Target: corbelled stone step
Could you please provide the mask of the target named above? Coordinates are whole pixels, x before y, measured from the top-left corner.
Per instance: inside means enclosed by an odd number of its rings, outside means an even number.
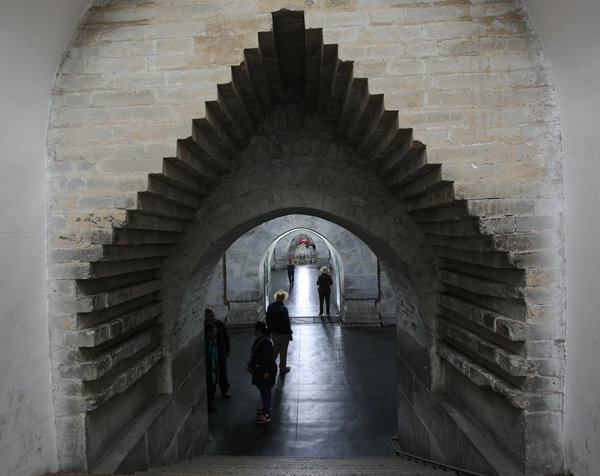
[[[304,101],[308,110],[312,112],[317,110],[319,94],[320,80],[320,73],[322,57],[321,56],[323,49],[323,38],[322,29],[305,29],[305,67],[304,90]]]
[[[295,475],[300,476],[316,475],[325,476],[367,475],[430,476],[448,473],[441,469],[397,457],[379,458],[350,458],[346,459],[334,458],[264,457],[241,456],[202,456],[186,462],[135,473],[139,476],[215,475],[248,476],[246,475],[269,476]]]
[[[445,340],[450,341],[464,349],[465,353],[475,354],[479,360],[483,361],[493,372],[495,366],[512,376],[522,377],[527,375],[530,369],[527,361],[523,356],[509,352],[473,332],[467,330],[462,326],[455,323],[448,319],[440,318],[437,323],[438,330]]]
[[[367,79],[363,78],[353,78],[348,94],[344,102],[341,116],[336,125],[340,137],[347,137],[360,117],[369,100],[368,83]]]
[[[321,113],[325,114],[332,87],[334,74],[337,67],[338,59],[338,48],[337,44],[327,44],[323,46],[321,62],[321,69],[320,73],[319,86],[318,109]]]
[[[191,193],[198,195],[205,195],[209,193],[212,187],[212,184],[195,175],[193,170],[183,162],[176,158],[165,158],[163,161],[162,176],[163,180],[168,181],[171,185]]]
[[[326,112],[326,117],[328,122],[334,122],[338,120],[342,112],[347,93],[353,78],[353,62],[349,61],[338,61],[336,69],[333,75],[333,80],[330,95]]]
[[[377,94],[373,95],[369,95],[367,104],[363,110],[361,115],[356,122],[353,128],[349,129],[346,135],[346,138],[349,144],[356,149],[361,144],[370,140],[377,127],[381,118],[385,111],[384,102],[384,96],[381,94]]]
[[[150,174],[147,191],[163,198],[163,199],[175,204],[187,207],[197,208],[201,205],[202,196],[205,194],[203,188],[194,191],[190,191],[184,187],[180,187],[177,182],[161,174]]]
[[[384,180],[384,183],[389,186],[388,181],[391,178],[388,172],[394,170],[396,176],[399,172],[395,170],[405,168],[407,164],[412,163],[414,169],[419,169],[427,164],[426,146],[418,141],[414,141],[407,135],[398,138],[403,141],[380,162],[379,173]],[[401,183],[404,179],[396,179],[391,183]],[[403,174],[407,176],[411,174]]]
[[[247,108],[249,114],[253,122],[259,124],[263,122],[265,117],[265,112],[262,104],[257,92],[255,90],[244,63],[239,64],[241,65],[231,67],[232,78],[232,82],[234,89],[242,99]],[[211,140],[212,143],[216,143],[217,137],[213,136],[212,135]],[[193,136],[196,140],[196,135]]]
[[[266,112],[273,110],[273,105],[268,86],[266,75],[263,67],[260,53],[258,48],[248,48],[244,50],[244,63],[248,74],[253,84],[256,93],[260,100],[262,106]],[[214,125],[214,124],[207,114],[207,119]]]
[[[496,312],[478,305],[463,298],[450,294],[438,293],[438,303],[445,314],[452,315],[457,315],[506,339],[513,341],[525,341],[529,334],[528,326],[523,322],[508,318]]]

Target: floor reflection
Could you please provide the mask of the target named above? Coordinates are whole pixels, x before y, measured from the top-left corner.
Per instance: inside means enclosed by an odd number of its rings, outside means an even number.
[[[316,282],[320,273],[319,269],[313,265],[296,265],[295,270],[295,281],[294,286],[289,286],[288,278],[286,270],[276,270],[271,273],[271,281],[269,297],[271,301],[274,294],[278,289],[286,290],[291,294],[285,303],[288,309],[290,316],[298,318],[305,317],[316,317],[319,313],[319,300]],[[334,293],[332,293],[331,304],[331,316],[339,314],[335,303]]]
[[[395,355],[396,343],[396,328],[342,329],[335,323],[293,324],[294,338],[289,347],[288,363],[292,370],[284,379],[278,378],[273,391],[272,422],[266,425],[254,424],[256,408],[260,405],[258,390],[250,384],[250,377],[245,368],[253,338],[251,329],[231,329],[232,355],[228,361],[232,398],[228,400],[217,397],[217,412],[209,414],[209,430],[212,439],[208,454],[337,457],[366,456],[393,456],[389,438],[397,436],[396,369]]]

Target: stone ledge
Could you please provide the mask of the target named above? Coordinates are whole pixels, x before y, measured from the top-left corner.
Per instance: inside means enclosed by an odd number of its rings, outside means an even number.
[[[484,308],[455,296],[440,293],[438,296],[438,303],[440,306],[458,314],[479,325],[511,341],[527,341],[529,334],[529,330],[527,324],[504,316],[491,310]]]
[[[143,323],[159,315],[161,303],[155,302],[140,309],[135,309],[117,318],[94,327],[80,330],[70,336],[69,340],[73,346],[81,348],[93,348],[118,337],[131,330]]]
[[[445,336],[453,340],[465,348],[476,353],[477,355],[486,360],[491,364],[497,366],[509,374],[514,376],[521,377],[527,376],[530,370],[528,362],[525,358],[519,355],[511,353],[503,349],[472,332],[465,329],[446,319],[442,318],[438,323],[438,327]]]
[[[93,410],[114,396],[124,392],[153,368],[160,360],[164,358],[165,351],[163,346],[160,346],[143,356],[129,368],[115,377],[111,383],[97,390],[92,399],[88,398],[88,411]]]
[[[460,373],[464,375],[476,385],[480,387],[487,387],[506,398],[511,405],[522,410],[529,409],[528,396],[518,389],[490,372],[464,355],[458,352],[443,342],[438,342],[438,353],[443,359],[457,369]]]
[[[76,365],[68,365],[61,367],[60,371],[62,378],[79,378],[85,381],[93,381],[98,379],[114,368],[118,363],[134,355],[157,341],[159,328],[157,327],[152,327],[112,347],[95,359]]]

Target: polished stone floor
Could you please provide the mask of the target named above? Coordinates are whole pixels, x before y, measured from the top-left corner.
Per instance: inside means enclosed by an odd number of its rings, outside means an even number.
[[[316,317],[314,322],[308,322],[306,318],[292,319],[294,338],[289,347],[288,363],[292,371],[283,378],[278,377],[273,392],[272,422],[261,425],[255,425],[255,410],[261,405],[258,390],[250,382],[250,375],[244,370],[254,337],[250,329],[229,329],[233,351],[228,361],[232,398],[224,400],[217,391],[216,405],[218,412],[209,414],[209,432],[211,440],[207,453],[214,455],[252,455],[330,457],[394,456],[389,439],[397,435],[396,372],[396,328],[343,329],[332,319]],[[301,285],[297,277],[296,287]]]
[[[289,297],[285,304],[288,308],[290,316],[298,318],[302,317],[310,321],[317,322],[313,317],[318,317],[319,311],[319,300],[316,282],[320,274],[319,268],[315,265],[296,265],[295,270],[295,274],[294,285],[290,287],[286,270],[283,271],[279,270],[271,272],[270,279],[270,288],[269,297],[272,301],[274,295],[277,290],[282,289],[289,292]],[[333,284],[331,301],[330,314],[334,319],[338,312],[336,283]]]

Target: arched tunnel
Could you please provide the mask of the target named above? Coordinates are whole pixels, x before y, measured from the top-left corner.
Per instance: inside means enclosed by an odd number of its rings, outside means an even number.
[[[553,263],[543,237],[521,236],[515,223],[531,214],[532,204],[458,198],[453,182],[444,178],[443,165],[428,163],[425,145],[412,138],[412,129],[399,127],[397,112],[385,110],[383,95],[369,93],[367,78],[354,78],[352,62],[338,59],[336,44],[323,44],[322,29],[305,29],[303,13],[283,10],[273,13],[273,30],[258,32],[258,48],[244,49],[244,62],[231,68],[231,82],[218,85],[218,100],[206,103],[206,117],[192,120],[192,136],[178,140],[176,157],[163,158],[161,173],[148,174],[147,189],[138,191],[124,214],[90,213],[69,230],[80,237],[70,250],[50,245],[55,267],[52,272],[53,292],[50,309],[59,459],[62,469],[95,470],[119,448],[125,427],[131,446],[120,463],[122,468],[184,459],[201,451],[208,439],[203,353],[203,312],[218,268],[238,240],[251,239],[260,245],[248,268],[257,271],[251,283],[241,267],[232,266],[222,281],[238,280],[224,291],[220,305],[229,325],[247,325],[263,315],[266,294],[260,274],[269,247],[279,237],[295,228],[319,231],[339,253],[342,266],[349,261],[343,244],[345,235],[359,241],[374,257],[359,270],[372,268],[362,286],[350,287],[352,272],[346,268],[340,294],[340,315],[343,326],[397,326],[398,441],[407,452],[489,472],[505,464],[526,475],[561,465],[559,427],[562,391],[552,387],[545,348],[561,344],[562,334],[559,314],[539,322],[542,288],[532,284]],[[393,295],[394,310],[379,308],[381,269]],[[139,453],[150,444],[160,459],[139,463]],[[79,230],[82,221],[109,226]]]

